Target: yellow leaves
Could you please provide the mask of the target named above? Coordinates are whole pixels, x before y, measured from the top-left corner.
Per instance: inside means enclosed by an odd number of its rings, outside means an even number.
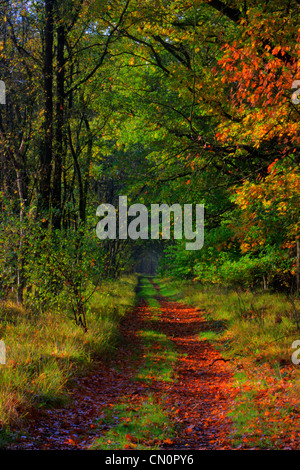
[[[265,208],[266,207],[270,207],[272,205],[272,201],[270,200],[265,200],[265,198],[262,202]]]
[[[281,201],[283,202],[280,202],[278,206],[278,210],[279,214],[285,214],[287,212],[288,208],[287,202],[285,201]]]
[[[234,200],[240,210],[239,219],[233,228],[237,239],[239,240],[242,252],[245,253],[257,249],[272,240],[276,235],[276,230],[281,227],[285,234],[281,244],[282,249],[288,249],[295,244],[295,239],[300,232],[299,215],[300,207],[299,203],[300,181],[300,175],[296,168],[291,168],[283,169],[281,163],[276,159],[269,167],[268,175],[264,178],[261,177],[257,183],[252,183],[246,182],[239,188],[235,190]]]

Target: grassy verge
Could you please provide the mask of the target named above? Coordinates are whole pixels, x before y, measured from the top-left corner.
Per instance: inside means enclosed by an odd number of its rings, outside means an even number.
[[[234,385],[238,391],[234,408],[230,413],[233,423],[232,435],[231,436],[233,443],[236,448],[243,447],[263,449],[288,449],[295,448],[294,443],[299,449],[299,413],[297,400],[292,400],[288,389],[292,387],[291,383],[286,384],[280,380],[265,367],[261,365],[253,370],[247,367],[242,371],[234,373]]]
[[[300,312],[300,303],[297,299],[293,306],[284,294],[262,291],[254,294],[250,292],[240,292],[215,286],[202,287],[199,283],[184,281],[175,281],[171,279],[157,279],[165,295],[177,300],[181,300],[200,309],[211,328],[199,335],[199,340],[205,339],[210,341],[221,353],[223,357],[231,360],[233,375],[233,385],[237,392],[234,407],[231,411],[233,426],[231,439],[235,447],[266,448],[270,449],[293,448],[300,443],[300,424],[299,413],[300,375],[299,366],[292,363],[291,357],[294,351],[292,347],[293,340],[300,339],[300,333],[295,324],[295,308]]]
[[[135,276],[128,276],[115,281],[104,282],[94,294],[91,304],[91,308],[87,315],[88,329],[87,333],[75,325],[72,319],[66,312],[54,311],[38,315],[34,315],[10,301],[0,305],[0,336],[6,346],[6,364],[0,365],[0,426],[4,430],[17,428],[28,411],[35,406],[53,406],[68,399],[67,386],[74,375],[82,373],[92,366],[93,358],[98,355],[104,355],[113,351],[117,341],[119,321],[126,312],[135,302],[135,291],[137,280]]]
[[[300,336],[300,332],[296,327],[293,308],[291,304],[283,294],[264,292],[253,293],[224,289],[216,286],[204,287],[197,283],[185,281],[181,282],[164,279],[159,281],[162,286],[161,292],[172,292],[171,297],[181,300],[202,310],[207,320],[212,322],[213,327],[211,333],[206,333],[214,343],[215,347],[220,347],[225,355],[234,359],[239,358],[252,358],[258,361],[276,365],[276,363],[291,363],[291,355],[293,351],[291,348],[292,342]],[[300,311],[300,301],[296,300],[296,308]]]

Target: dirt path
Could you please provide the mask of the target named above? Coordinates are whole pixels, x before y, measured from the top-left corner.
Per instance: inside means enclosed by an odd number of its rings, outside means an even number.
[[[136,351],[142,349],[141,337],[137,334],[143,327],[149,315],[149,309],[143,302],[126,317],[120,326],[123,339],[114,358],[108,361],[97,363],[93,373],[85,377],[78,378],[71,392],[70,404],[66,407],[36,411],[28,418],[21,435],[11,445],[10,449],[46,450],[87,449],[98,436],[105,431],[105,426],[100,429],[94,423],[108,407],[113,407],[119,400],[139,403],[149,392],[158,396],[162,394],[168,397],[167,403],[177,422],[180,430],[171,443],[160,445],[164,449],[230,449],[228,438],[230,427],[230,421],[226,416],[231,407],[232,394],[229,389],[231,373],[229,364],[219,361],[211,365],[214,360],[221,357],[206,340],[199,341],[197,334],[212,327],[204,320],[200,310],[159,297],[159,291],[158,296],[162,311],[155,327],[173,341],[179,354],[175,370],[177,380],[172,382],[155,381],[145,383],[132,380],[142,357],[136,357]]]
[[[221,358],[220,354],[214,349],[208,341],[199,341],[197,333],[212,329],[212,325],[205,321],[199,310],[183,304],[166,300],[158,295],[162,310],[160,325],[161,330],[168,335],[176,345],[177,349],[181,352],[181,357],[177,363],[176,369],[177,381],[173,383],[169,392],[173,405],[177,407],[178,413],[177,418],[181,425],[182,430],[174,441],[175,448],[188,449],[230,449],[230,443],[228,439],[231,423],[227,415],[231,408],[233,393],[230,386],[231,371],[229,365],[221,361],[214,361]]]

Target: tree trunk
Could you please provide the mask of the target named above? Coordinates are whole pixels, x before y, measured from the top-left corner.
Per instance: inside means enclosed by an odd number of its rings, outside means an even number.
[[[43,214],[48,215],[50,205],[51,183],[51,170],[53,151],[52,143],[53,141],[53,12],[54,0],[45,0],[45,42],[44,65],[44,109],[45,113],[44,120],[44,139],[40,156],[40,171],[39,204],[38,210],[40,215]]]
[[[17,185],[20,202],[19,221],[20,225],[19,232],[19,245],[18,249],[17,270],[17,304],[23,304],[24,277],[24,268],[23,249],[24,227],[24,221],[25,207],[26,201],[24,187],[24,180],[21,169],[16,169]]]
[[[53,188],[52,195],[53,219],[53,224],[54,228],[59,229],[61,226],[62,211],[61,202],[62,166],[64,147],[64,67],[65,28],[63,24],[60,24],[57,29],[57,71],[56,75],[57,89],[56,120],[56,136],[54,158]],[[62,14],[60,14],[58,20],[58,21],[62,22]]]
[[[296,244],[297,250],[296,273],[296,294],[299,294],[300,284],[300,243],[298,239]]]
[[[263,275],[263,289],[266,290],[268,289],[268,283],[267,276],[265,275]]]

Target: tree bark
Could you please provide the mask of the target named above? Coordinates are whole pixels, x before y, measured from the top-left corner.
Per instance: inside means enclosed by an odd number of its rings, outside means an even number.
[[[300,286],[300,243],[298,238],[297,242],[296,247],[297,245],[297,252],[296,270],[297,268],[296,275],[296,293],[299,294]]]
[[[53,217],[53,224],[54,228],[59,229],[61,226],[62,211],[61,202],[62,193],[61,189],[62,179],[62,167],[64,148],[64,79],[65,81],[64,66],[65,29],[64,24],[60,23],[57,29],[57,70],[56,74],[57,90],[56,117],[56,137],[55,142],[54,165],[52,199]],[[63,21],[62,14],[59,14],[58,22]]]
[[[45,0],[45,42],[44,65],[44,138],[40,156],[40,176],[39,199],[39,214],[45,214],[47,217],[50,207],[51,183],[51,169],[53,153],[53,68],[53,14],[54,0]]]
[[[24,180],[22,172],[20,169],[16,169],[17,185],[20,202],[19,221],[20,225],[19,232],[19,245],[17,265],[17,304],[22,304],[23,302],[24,278],[24,269],[23,248],[24,226],[24,221],[25,207],[26,201],[24,187]]]

